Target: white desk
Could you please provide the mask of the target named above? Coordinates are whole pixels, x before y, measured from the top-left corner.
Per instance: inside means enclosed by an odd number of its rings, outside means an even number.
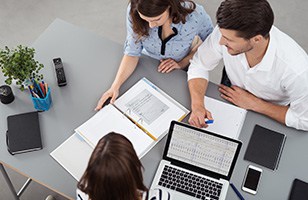
[[[5,143],[6,117],[10,115],[34,110],[28,92],[21,92],[16,88],[12,88],[16,98],[14,102],[8,105],[0,104],[0,119],[1,123],[0,130],[0,142],[1,146],[0,155],[0,160],[12,166],[38,181],[74,199],[77,181],[55,161],[49,154],[72,134],[74,129],[93,115],[97,101],[102,93],[109,88],[114,78],[123,54],[123,46],[108,40],[60,20],[55,20],[39,38],[34,42],[33,46],[36,50],[36,58],[46,66],[42,71],[46,82],[50,84],[53,104],[50,110],[40,114],[40,123],[44,150],[12,156],[7,152]],[[264,168],[259,191],[256,196],[241,192],[246,199],[287,199],[292,182],[295,177],[308,181],[308,161],[305,155],[307,151],[308,134],[288,128],[256,113],[248,112],[240,137],[243,142],[242,148],[231,180],[239,189],[246,169],[249,162],[242,160],[254,125],[258,124],[288,135],[278,169],[274,172]],[[130,87],[142,77],[146,77],[185,107],[190,108],[190,101],[185,72],[178,70],[168,74],[159,74],[156,69],[159,62],[147,57],[142,57],[136,70],[121,89],[121,94]],[[165,139],[162,139],[142,160],[145,170],[144,178],[145,184],[149,186],[153,177],[164,147]],[[59,88],[56,84],[52,62],[54,57],[62,57],[68,82],[67,86]],[[219,99],[219,94],[215,85],[210,83],[207,95]],[[233,190],[229,189],[227,199],[238,199]],[[0,84],[4,83],[2,75],[0,75]]]

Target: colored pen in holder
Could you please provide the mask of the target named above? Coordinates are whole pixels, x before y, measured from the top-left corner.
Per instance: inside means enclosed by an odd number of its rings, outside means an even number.
[[[49,110],[49,109],[51,105],[52,101],[50,89],[48,86],[47,93],[43,98],[42,98],[35,93],[31,92],[31,98],[35,109],[41,111],[45,111]]]

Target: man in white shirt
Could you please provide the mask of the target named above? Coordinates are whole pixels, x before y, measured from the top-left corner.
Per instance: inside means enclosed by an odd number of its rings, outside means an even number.
[[[188,72],[188,83],[191,96],[191,105],[192,111],[189,122],[191,124],[198,127],[206,127],[205,118],[212,119],[210,111],[206,109],[206,102],[204,103],[204,97],[208,82],[209,72],[216,67],[221,59],[223,60],[226,72],[231,82],[231,87],[220,85],[219,90],[223,98],[237,106],[263,114],[288,126],[301,130],[308,131],[308,57],[306,53],[296,42],[273,25],[274,15],[269,3],[265,0],[226,0],[221,3],[216,14],[217,21],[217,25],[212,33],[199,48],[192,60]]]

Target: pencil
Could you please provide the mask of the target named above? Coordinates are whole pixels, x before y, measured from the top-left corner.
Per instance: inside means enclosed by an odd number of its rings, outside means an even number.
[[[47,97],[48,89],[48,85],[49,84],[45,83],[45,89],[46,95]]]

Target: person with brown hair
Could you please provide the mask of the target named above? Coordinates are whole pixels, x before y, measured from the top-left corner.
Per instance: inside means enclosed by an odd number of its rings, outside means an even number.
[[[218,9],[216,14],[217,24],[212,33],[199,48],[191,61],[188,72],[188,83],[191,96],[191,103],[192,113],[189,120],[190,124],[200,127],[207,126],[204,121],[205,118],[212,119],[211,112],[205,108],[204,97],[208,82],[209,72],[217,66],[219,61],[223,60],[225,67],[225,74],[229,78],[231,85],[227,86],[222,83],[219,88],[222,98],[242,108],[263,114],[285,125],[301,130],[308,131],[308,57],[306,52],[291,38],[273,25],[274,19],[274,15],[270,5],[266,0],[224,0]]]
[[[156,200],[170,200],[170,196],[168,192],[160,190],[148,190],[143,182],[142,165],[135,151],[131,142],[127,138],[120,134],[112,132],[100,139],[93,152],[88,163],[88,165],[83,175],[77,185],[77,200],[84,200],[88,199],[93,200],[142,200],[156,198]]]
[[[127,36],[124,47],[124,54],[115,79],[109,90],[102,95],[95,110],[99,110],[107,99],[111,96],[111,103],[113,103],[117,97],[121,86],[132,73],[135,69],[142,53],[160,61],[158,71],[162,73],[167,73],[175,69],[185,69],[189,65],[189,61],[199,46],[213,30],[212,21],[202,6],[196,4],[190,0],[131,0],[127,10]]]

